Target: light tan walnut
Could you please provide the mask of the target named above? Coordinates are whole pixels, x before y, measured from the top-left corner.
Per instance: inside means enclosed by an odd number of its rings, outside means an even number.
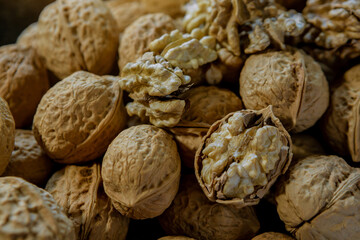
[[[196,240],[193,238],[191,238],[183,236],[164,236],[166,237],[162,237],[157,240]]]
[[[10,161],[3,176],[13,176],[20,177],[27,181],[40,187],[44,187],[53,172],[55,166],[53,162],[44,152],[36,141],[33,134],[31,130],[26,130],[16,129],[15,134],[15,142],[14,149],[12,153]]]
[[[53,72],[58,78],[62,79],[79,70],[84,70],[101,75],[109,73],[114,65],[118,44],[118,32],[116,22],[106,4],[99,0],[84,0],[80,1],[74,0],[58,0],[45,8],[39,16],[36,49],[39,54],[45,59],[47,68]]]
[[[202,31],[204,35],[207,35],[209,26],[210,24],[210,17],[212,8],[211,7],[211,1],[209,0],[193,0],[188,2],[185,6],[186,13],[183,19],[183,28],[185,32],[190,33],[195,29],[198,29]]]
[[[33,129],[34,135],[37,141],[47,154],[56,161],[62,163],[78,163],[88,161],[95,159],[103,154],[111,142],[125,126],[127,117],[122,98],[123,93],[118,83],[119,78],[110,76],[99,76],[87,72],[79,71],[60,81],[45,94],[38,107],[34,118]]]
[[[292,150],[293,154],[293,162],[300,160],[309,156],[316,155],[325,155],[325,151],[323,147],[319,141],[314,137],[312,135],[303,133],[301,133],[297,134],[291,135],[293,146]]]
[[[357,214],[360,210],[360,173],[359,169],[350,167],[344,160],[336,156],[328,156],[320,155],[318,156],[311,156],[300,161],[290,167],[286,175],[277,184],[277,190],[275,196],[277,204],[277,211],[287,230],[298,239],[324,239],[331,240],[340,239],[349,240],[357,239],[360,234],[360,216]]]
[[[261,234],[251,239],[252,240],[293,240],[295,239],[285,234],[276,232],[266,232]]]
[[[182,179],[179,191],[172,204],[159,218],[160,224],[167,233],[173,235],[184,235],[198,239],[219,240],[217,239],[230,240],[246,240],[252,237],[259,230],[260,226],[253,207],[246,207],[239,209],[232,206],[215,203],[208,200],[201,190],[197,183],[195,177],[188,175]]]
[[[242,110],[229,114],[212,125],[197,151],[195,158],[195,172],[199,183],[207,197],[212,201],[225,204],[233,204],[240,207],[258,204],[260,200],[269,190],[278,177],[286,171],[291,161],[292,156],[291,145],[291,138],[277,117],[276,119],[271,107],[259,111],[251,110]]]
[[[190,0],[165,0],[167,1],[159,0],[140,0],[146,11],[152,13],[157,13],[161,12],[169,15],[173,17],[180,17],[185,14],[184,13],[183,5]]]
[[[125,240],[128,231],[129,219],[121,215],[113,206],[110,199],[104,192],[101,174],[101,165],[98,163],[93,163],[92,165],[82,166],[69,165],[57,172],[51,177],[46,186],[46,190],[53,196],[58,205],[62,207],[67,216],[71,219],[74,224],[76,236],[78,240]]]
[[[6,45],[0,48],[0,96],[5,99],[8,103],[16,124],[17,129],[31,124],[38,104],[49,87],[48,79],[46,69],[43,63],[33,49],[29,48],[25,48],[14,44],[10,45]]]
[[[329,89],[328,84],[319,64],[311,57],[299,50],[285,51],[271,52],[250,56],[246,61],[240,76],[240,95],[246,108],[259,110],[269,105],[273,105],[274,114],[281,120],[287,130],[291,130],[294,132],[301,132],[314,125],[327,109],[329,102]]]
[[[15,123],[12,115],[8,106],[7,102],[0,97],[0,175],[4,172],[10,160],[12,151],[13,151],[15,138]]]
[[[114,207],[122,214],[131,218],[138,219],[152,218],[161,215],[165,209],[169,207],[178,190],[180,178],[180,167],[181,163],[175,142],[170,135],[163,130],[154,126],[148,125],[139,125],[127,129],[121,132],[114,140],[109,147],[104,157],[102,165],[102,175],[106,194],[112,199]]]
[[[31,47],[35,49],[36,49],[36,45],[37,33],[38,26],[37,22],[30,24],[26,29],[24,29],[18,37],[16,43],[18,45],[25,47]]]
[[[356,65],[345,73],[339,85],[334,87],[332,93],[330,106],[321,124],[325,138],[329,145],[339,154],[343,156],[350,156],[354,162],[360,162],[360,83],[360,65]]]
[[[32,240],[43,239],[66,240],[75,240],[75,237],[73,223],[65,215],[49,193],[27,182],[20,178],[14,177],[0,177],[0,203],[1,207],[0,216],[0,239],[21,239]]]
[[[163,34],[168,33],[176,29],[176,25],[174,20],[169,16],[163,13],[158,13],[154,14],[148,14],[143,16],[139,18],[127,27],[123,33],[120,44],[119,51],[119,60],[118,64],[121,71],[128,62],[134,62],[144,54],[144,53],[149,51],[149,44],[154,40],[162,36]]]

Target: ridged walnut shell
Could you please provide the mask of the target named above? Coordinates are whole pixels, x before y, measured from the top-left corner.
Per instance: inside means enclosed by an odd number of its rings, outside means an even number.
[[[53,240],[76,240],[75,236],[73,224],[62,211],[61,207],[58,206],[51,195],[47,192],[27,182],[20,178],[14,177],[0,177],[0,203],[1,207],[0,216],[0,239]]]
[[[314,125],[327,109],[329,101],[329,89],[327,81],[322,71],[320,66],[313,58],[298,50],[292,51],[281,51],[264,53],[250,56],[246,61],[240,75],[240,95],[246,108],[251,109],[259,110],[269,105],[273,106],[274,113],[281,121],[287,130],[292,130],[295,132],[301,132]]]
[[[76,235],[78,240],[125,240],[128,229],[129,219],[121,215],[113,206],[110,199],[104,192],[101,176],[101,166],[98,162],[88,166],[81,166],[69,165],[57,172],[51,177],[46,186],[46,190],[53,196],[58,205],[62,207],[67,216],[73,221]]]
[[[33,49],[19,46],[19,45],[12,44],[10,45],[6,45],[0,48],[0,96],[5,99],[8,103],[16,124],[16,128],[21,128],[30,125],[33,119],[38,104],[49,87],[48,79],[46,69],[43,63]]]
[[[285,234],[276,232],[265,232],[251,239],[252,240],[293,240],[295,239]]]
[[[340,239],[345,240],[352,240],[357,239],[360,235],[360,215],[358,214],[360,210],[360,173],[359,169],[350,167],[343,159],[336,156],[328,156],[321,155],[317,156],[311,156],[302,160],[291,166],[285,176],[278,181],[275,196],[277,204],[277,211],[287,230],[299,240],[336,240]]]
[[[127,117],[122,98],[123,93],[118,83],[118,78],[110,76],[98,76],[87,72],[79,71],[64,79],[51,88],[43,97],[38,107],[34,118],[33,129],[34,135],[37,141],[47,154],[55,161],[68,164],[89,161],[101,156],[106,150],[110,143],[125,126]]]
[[[177,192],[180,179],[180,167],[181,163],[175,142],[170,135],[163,130],[154,126],[148,125],[139,125],[127,129],[121,132],[114,140],[109,147],[104,157],[102,165],[102,175],[106,194],[113,200],[113,204],[120,213],[131,218],[138,219],[152,218],[160,215],[165,209],[169,207]]]
[[[231,204],[240,207],[249,206],[258,204],[260,200],[269,190],[279,176],[285,173],[291,162],[292,156],[292,144],[290,136],[281,123],[275,116],[270,105],[269,107],[258,111],[254,110],[243,110],[231,113],[213,124],[204,138],[201,145],[197,150],[194,163],[196,177],[202,189],[209,200],[224,204]]]
[[[53,72],[58,78],[62,79],[79,70],[85,70],[100,75],[106,74],[110,72],[114,64],[118,45],[118,31],[116,22],[106,4],[99,0],[59,0],[45,7],[39,16],[36,49],[37,51],[45,60],[47,68]]]
[[[160,224],[167,233],[173,235],[185,235],[200,240],[246,240],[252,237],[260,229],[260,224],[252,207],[247,207],[239,209],[232,206],[215,203],[208,200],[197,183],[195,177],[188,175],[182,179],[179,191],[172,204],[159,218]]]
[[[12,151],[13,151],[15,138],[15,123],[8,106],[7,102],[0,97],[0,175],[4,172],[10,160]]]
[[[27,130],[15,129],[15,142],[14,149],[12,153],[10,161],[3,175],[4,176],[13,176],[20,177],[27,181],[40,187],[44,187],[46,183],[51,176],[53,172],[54,168],[54,163],[45,153],[41,148],[39,144],[37,143],[31,130]]]
[[[360,65],[357,65],[346,72],[344,75],[340,85],[335,87],[332,92],[330,106],[324,117],[321,125],[325,139],[332,148],[339,154],[343,156],[351,156],[351,159],[355,162],[360,162]]]

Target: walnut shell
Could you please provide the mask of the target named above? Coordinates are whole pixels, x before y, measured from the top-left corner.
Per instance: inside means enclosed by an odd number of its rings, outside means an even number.
[[[4,176],[13,176],[20,177],[29,182],[41,187],[45,186],[46,183],[50,177],[53,172],[55,166],[53,162],[45,153],[40,146],[36,141],[34,136],[31,130],[26,130],[16,129],[15,134],[15,142],[14,149],[12,153],[10,161],[3,175]]]
[[[240,207],[254,205],[258,204],[260,200],[269,190],[278,177],[286,171],[292,159],[292,144],[290,136],[284,128],[279,119],[274,116],[271,106],[260,111],[250,110],[243,110],[231,113],[213,124],[204,138],[201,145],[196,152],[195,161],[195,171],[198,181],[206,196],[212,201],[225,204],[233,204]]]
[[[160,37],[164,34],[176,29],[176,25],[174,20],[169,16],[163,13],[158,13],[154,14],[148,14],[140,17],[126,28],[123,33],[119,49],[119,60],[118,64],[121,71],[128,62],[134,62],[144,54],[144,53],[149,51],[149,46],[152,41]]]
[[[79,71],[64,79],[51,88],[43,97],[38,107],[34,118],[33,129],[34,135],[37,141],[49,156],[56,161],[62,163],[76,163],[88,161],[95,159],[103,154],[111,142],[121,130],[125,127],[127,118],[122,98],[122,91],[118,83],[118,78],[109,76],[105,76],[101,77],[87,72]]]
[[[253,236],[259,230],[260,226],[253,207],[246,207],[239,209],[232,206],[211,202],[206,198],[198,185],[195,178],[191,175],[187,175],[181,181],[180,189],[172,204],[159,218],[160,223],[166,232],[173,235],[185,235],[200,240],[205,239],[212,240],[210,239],[237,240],[248,239]]]
[[[38,27],[38,23],[36,22],[34,23],[33,23],[23,30],[17,39],[16,44],[25,47],[31,47],[35,49],[36,47],[37,31]]]
[[[250,56],[246,61],[240,76],[240,95],[246,108],[258,110],[273,104],[274,113],[281,121],[287,130],[291,130],[295,132],[301,132],[314,125],[327,109],[329,101],[329,88],[324,74],[321,69],[320,65],[309,56],[299,50],[285,51],[272,52],[255,55]]]
[[[57,203],[62,207],[69,218],[73,221],[76,235],[78,240],[96,239],[97,240],[113,240],[117,239],[121,240],[125,240],[128,229],[129,219],[121,215],[113,206],[110,199],[104,192],[103,185],[100,173],[102,167],[97,163],[87,166],[81,166],[69,165],[57,172],[51,177],[46,186],[46,190],[52,195]]]
[[[45,93],[48,90],[49,86],[46,69],[39,57],[32,48],[26,48],[13,44],[11,45],[6,45],[0,48],[0,96],[4,98],[8,103],[16,124],[17,129],[31,124],[34,115],[38,104]]]
[[[150,125],[139,125],[127,129],[121,132],[110,145],[103,159],[102,172],[105,192],[111,198],[116,209],[123,215],[136,219],[152,218],[161,214],[165,209],[169,207],[177,192],[180,179],[180,159],[175,142],[170,135],[161,129]]]
[[[0,175],[4,172],[8,164],[14,147],[15,135],[15,123],[8,106],[7,102],[0,97]]]
[[[173,17],[181,17],[184,13],[184,9],[182,8],[183,6],[188,0],[169,0],[165,1],[161,0],[140,0],[146,11],[152,13],[157,13],[161,12],[169,15]]]
[[[0,203],[1,207],[0,216],[0,239],[24,239],[28,240],[43,239],[66,240],[75,240],[73,224],[65,215],[49,193],[17,177],[0,177]]]
[[[352,161],[356,162],[360,162],[360,118],[359,114],[360,110],[360,65],[357,65],[349,70],[345,73],[339,86],[335,87],[332,92],[330,106],[322,121],[322,129],[326,140],[332,148],[339,154],[345,156],[351,156]]]
[[[162,237],[157,240],[196,240],[193,238],[191,238],[183,236],[164,236],[166,237]]]
[[[84,0],[80,1],[74,0],[58,0],[45,8],[39,16],[36,48],[38,53],[45,59],[47,68],[53,72],[58,78],[62,79],[79,70],[84,70],[101,75],[109,73],[114,65],[118,44],[118,31],[116,22],[106,4],[99,0]]]
[[[286,229],[292,233],[298,239],[325,239],[329,240],[342,239],[346,240],[357,239],[360,234],[360,216],[357,214],[360,210],[360,173],[359,169],[350,167],[344,160],[336,156],[311,156],[300,161],[290,167],[286,175],[277,184],[277,188],[275,196],[277,204],[277,210],[281,220],[285,223]]]
[[[301,133],[297,134],[291,135],[293,146],[292,150],[293,154],[293,159],[292,164],[296,161],[300,160],[312,155],[325,155],[325,151],[320,142],[315,138],[311,135],[303,133]]]
[[[285,234],[276,232],[266,232],[261,234],[251,239],[252,240],[293,240],[295,239]]]

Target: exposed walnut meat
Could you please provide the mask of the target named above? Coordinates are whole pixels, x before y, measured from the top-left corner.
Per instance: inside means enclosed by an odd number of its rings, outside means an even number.
[[[157,13],[161,12],[169,15],[173,17],[180,17],[184,14],[183,5],[189,0],[165,0],[167,1],[161,0],[140,0],[143,6],[145,11],[152,13]]]
[[[282,233],[272,232],[267,232],[260,234],[250,240],[293,240],[295,239],[287,235]]]
[[[210,23],[209,21],[211,12],[211,1],[207,0],[191,0],[185,5],[186,13],[183,19],[183,28],[185,32],[190,33],[195,29],[198,29],[202,31],[205,36],[208,31],[208,30]]]
[[[299,133],[297,134],[291,135],[293,146],[292,150],[293,154],[293,163],[298,161],[309,156],[316,155],[325,155],[325,151],[323,147],[319,141],[311,135],[303,133]]]
[[[36,42],[38,25],[37,22],[30,24],[26,29],[24,29],[17,39],[16,44],[25,47],[31,47],[34,49],[36,49]]]
[[[259,111],[249,110],[243,110],[236,112],[230,114],[213,124],[204,138],[202,144],[198,149],[195,158],[195,172],[199,183],[207,197],[212,201],[228,204],[232,204],[240,206],[254,205],[258,203],[262,197],[266,194],[279,175],[285,172],[291,161],[292,156],[291,147],[292,143],[289,135],[284,128],[279,120],[274,116],[271,106],[267,108]]]
[[[336,156],[311,156],[304,159],[291,166],[285,176],[278,181],[275,197],[277,204],[277,211],[287,230],[298,239],[322,239],[335,240],[339,239],[350,240],[357,239],[360,234],[360,217],[358,213],[360,210],[360,173],[359,169],[350,167],[344,160]]]
[[[0,97],[0,175],[4,172],[8,164],[14,147],[15,131],[15,123],[9,108],[7,102]]]

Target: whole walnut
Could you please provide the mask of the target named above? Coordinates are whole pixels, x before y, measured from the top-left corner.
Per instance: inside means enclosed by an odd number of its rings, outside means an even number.
[[[297,133],[299,134],[295,134],[291,135],[293,146],[292,150],[293,154],[293,159],[292,163],[312,155],[325,155],[325,151],[322,145],[316,138],[309,134],[303,133]]]
[[[188,175],[181,179],[181,183],[179,191],[172,204],[159,218],[160,224],[166,232],[172,235],[185,235],[200,240],[206,239],[209,240],[216,240],[220,239],[225,240],[246,240],[252,237],[259,230],[260,226],[253,207],[246,207],[239,209],[235,207],[212,202],[208,200],[196,182],[196,178],[191,175]]]
[[[170,135],[163,130],[154,126],[148,125],[139,125],[127,129],[121,132],[110,145],[104,157],[102,165],[102,175],[106,194],[112,199],[114,207],[123,215],[136,219],[152,218],[160,215],[165,209],[169,207],[177,192],[180,179],[180,159],[175,142]]]
[[[287,130],[291,130],[294,132],[301,132],[314,125],[327,109],[329,101],[329,88],[324,74],[321,69],[320,65],[309,56],[298,50],[292,51],[281,51],[264,53],[250,56],[246,61],[240,76],[240,95],[246,108],[258,110],[273,104],[274,113],[281,121]]]
[[[176,29],[176,25],[174,20],[169,16],[163,13],[158,13],[154,14],[148,14],[140,17],[126,28],[123,33],[120,44],[119,51],[119,60],[118,64],[121,71],[125,66],[128,62],[134,62],[144,54],[144,53],[149,51],[149,46],[152,41],[160,37],[164,34]]]
[[[360,210],[360,173],[359,169],[350,167],[343,159],[336,156],[328,156],[321,155],[317,156],[311,156],[299,161],[295,164],[291,166],[285,176],[278,181],[275,197],[277,204],[277,211],[287,230],[298,239],[335,240],[335,239],[352,240],[357,239],[360,234],[360,217],[358,213]]]
[[[113,206],[110,199],[104,192],[101,176],[101,166],[98,162],[88,166],[81,166],[69,165],[57,172],[51,177],[46,186],[46,190],[53,196],[55,200],[64,210],[67,216],[71,219],[74,224],[76,236],[78,240],[85,240],[89,239],[100,240],[125,240],[128,231],[129,219],[121,215]]]
[[[15,138],[15,123],[8,106],[7,102],[0,97],[0,175],[4,172],[10,160],[12,151],[13,151]]]
[[[260,234],[250,240],[292,240],[295,239],[285,234],[276,232],[267,232]]]
[[[68,164],[89,161],[101,156],[106,150],[109,144],[126,125],[126,111],[123,105],[123,94],[118,82],[118,78],[110,76],[98,76],[94,74],[82,71],[73,74],[59,82],[48,91],[43,97],[38,107],[34,118],[33,129],[34,135],[38,143],[42,147],[49,157],[58,162]]]
[[[332,89],[331,99],[329,108],[323,119],[321,126],[322,126],[323,133],[327,142],[335,152],[343,156],[350,156],[353,162],[360,162],[360,119],[359,115],[360,109],[360,65],[356,65],[345,73],[341,80],[340,84]]]
[[[202,143],[196,152],[195,161],[195,171],[197,179],[202,189],[209,200],[225,204],[231,204],[241,207],[259,204],[260,200],[269,190],[278,177],[286,171],[292,159],[292,144],[290,136],[281,123],[275,116],[270,105],[269,107],[258,111],[254,110],[242,110],[231,113],[213,124],[210,128],[206,136],[202,139]]]
[[[36,49],[37,51],[45,60],[47,68],[53,72],[58,78],[62,79],[79,70],[85,70],[100,75],[109,73],[114,65],[118,44],[118,31],[116,22],[106,4],[99,0],[58,0],[45,8],[39,16]]]
[[[3,175],[4,176],[13,176],[20,177],[27,181],[40,187],[44,187],[53,172],[54,168],[54,163],[45,153],[41,148],[39,144],[37,143],[31,130],[27,130],[15,129],[15,142],[14,149],[12,153],[10,161]]]
[[[48,192],[29,183],[20,178],[14,177],[0,177],[0,203],[1,207],[0,216],[0,239],[19,239],[34,240],[43,239],[66,240],[76,240],[75,236],[73,224],[62,211],[61,207],[57,205],[53,198]]]
[[[49,86],[46,69],[43,63],[33,49],[19,46],[19,45],[12,44],[0,47],[0,96],[5,99],[8,103],[16,124],[16,128],[21,128],[30,125],[33,119],[37,106],[45,92],[48,90]]]

